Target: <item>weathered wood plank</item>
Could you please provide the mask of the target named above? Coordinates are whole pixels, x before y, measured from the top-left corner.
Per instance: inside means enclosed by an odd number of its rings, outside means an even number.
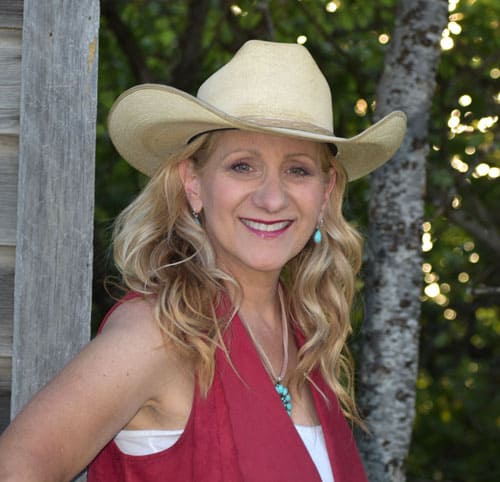
[[[58,0],[25,0],[24,5],[22,64],[23,86],[21,100],[19,171],[19,190],[17,216],[16,274],[15,278],[12,385],[12,415],[16,414],[38,389],[46,382],[88,341],[90,332],[93,202],[97,81],[97,46],[99,15],[98,0],[85,0],[62,2]]]
[[[14,287],[15,246],[4,246],[0,245],[0,288],[2,295],[0,298],[0,357],[12,357],[12,329],[13,311]],[[0,387],[2,374],[0,370]]]
[[[5,28],[21,28],[23,20],[23,0],[0,0],[0,27]]]
[[[2,68],[0,71],[0,85],[14,85],[19,86],[21,81],[21,63],[22,41],[22,31],[18,29],[13,30],[0,28],[0,63],[2,64]],[[16,107],[20,107],[17,102]],[[4,99],[8,101],[10,99]]]
[[[0,135],[0,245],[7,245],[14,246],[16,238],[16,219],[17,197],[18,167],[18,136]]]
[[[5,428],[10,419],[13,313],[15,252],[17,189],[19,114],[21,82],[21,72],[22,22],[23,0],[0,0],[0,291],[2,295],[0,299],[0,433]]]
[[[12,355],[12,339],[14,284],[15,248],[12,246],[0,246],[0,290],[2,294],[0,298],[0,433],[5,428],[9,421],[10,413],[11,377]]]
[[[4,430],[9,423],[10,419],[11,379],[12,357],[0,356],[0,433]]]
[[[19,108],[12,108],[0,107],[0,134],[11,134],[18,135],[19,131]],[[21,96],[19,90],[15,89],[4,89],[0,87],[1,93],[0,95],[6,95],[6,90],[11,90],[12,96],[13,98]],[[0,105],[3,105],[3,100],[0,100]]]
[[[22,33],[20,29],[13,30],[0,28],[0,130],[0,134],[19,134],[19,111],[21,84],[21,61],[22,39]]]
[[[0,434],[4,430],[9,423],[10,418],[9,415],[10,402],[11,394],[10,390],[6,390],[4,391],[0,390],[0,407],[3,407],[0,411]]]

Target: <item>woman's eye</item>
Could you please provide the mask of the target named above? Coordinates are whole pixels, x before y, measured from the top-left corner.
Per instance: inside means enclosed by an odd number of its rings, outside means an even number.
[[[231,170],[238,173],[247,173],[252,171],[251,167],[248,163],[244,162],[237,162],[231,165]]]
[[[293,168],[289,168],[288,171],[289,173],[295,176],[307,176],[310,174],[308,170],[302,167],[291,167]]]

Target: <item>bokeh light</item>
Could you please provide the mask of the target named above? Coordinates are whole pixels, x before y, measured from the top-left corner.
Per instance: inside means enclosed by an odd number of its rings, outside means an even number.
[[[236,4],[234,4],[230,6],[231,13],[236,16],[242,15],[243,11],[242,11],[241,7]]]
[[[354,110],[357,115],[361,116],[365,116],[367,113],[368,108],[368,104],[366,100],[361,98],[357,100]]]
[[[465,94],[461,96],[458,101],[461,106],[466,107],[470,105],[471,105],[472,101],[471,95]]]
[[[378,38],[378,42],[383,45],[387,44],[390,40],[390,36],[388,34],[384,33],[381,33]]]
[[[336,12],[341,5],[341,2],[338,0],[334,1],[331,1],[326,4],[325,9],[328,13],[332,13]]]

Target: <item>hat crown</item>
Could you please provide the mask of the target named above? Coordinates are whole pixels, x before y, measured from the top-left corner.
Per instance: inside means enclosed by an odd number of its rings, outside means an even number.
[[[243,120],[257,120],[263,124],[285,127],[291,127],[308,125],[313,130],[333,135],[332,97],[329,85],[316,63],[306,48],[298,44],[285,44],[256,40],[252,40],[245,43],[230,61],[208,78],[199,88],[197,97],[220,111]]]

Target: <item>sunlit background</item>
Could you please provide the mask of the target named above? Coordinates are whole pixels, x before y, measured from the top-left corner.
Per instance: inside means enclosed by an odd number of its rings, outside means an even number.
[[[500,159],[498,118],[500,114],[500,2],[496,0],[449,0],[448,22],[440,38],[441,60],[437,77],[437,87],[430,117],[425,218],[421,227],[422,268],[420,368],[417,384],[417,417],[408,463],[408,482],[440,481],[465,482],[491,482],[500,480],[500,345]],[[186,1],[123,0],[103,3],[100,51],[101,58],[96,209],[96,242],[94,323],[98,322],[108,301],[102,287],[107,249],[110,221],[145,181],[118,159],[106,136],[105,117],[117,93],[138,82],[161,81],[195,93],[202,80],[248,38],[270,38],[307,45],[334,88],[335,133],[349,138],[370,124],[376,107],[375,92],[385,53],[391,46],[397,0],[291,0],[219,2],[201,0],[195,4],[205,9],[203,18],[196,17]],[[367,179],[350,185],[345,213],[364,234],[367,223]],[[201,54],[186,61],[188,67],[178,70],[187,54],[179,55],[188,40],[190,49],[195,41]],[[125,32],[128,44],[120,45],[120,32]]]

